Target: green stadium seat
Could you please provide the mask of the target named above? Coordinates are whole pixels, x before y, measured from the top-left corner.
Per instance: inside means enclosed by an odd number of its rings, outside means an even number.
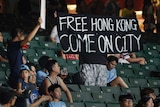
[[[147,61],[148,64],[156,65],[160,65],[160,59],[158,58],[149,58]]]
[[[87,92],[71,92],[72,98],[73,98],[73,102],[93,102],[93,96],[92,98],[91,93]]]
[[[9,40],[12,38],[9,32],[2,32],[4,42],[8,42],[6,41]]]
[[[85,107],[85,104],[82,102],[72,102],[74,103],[64,102],[66,103],[66,107]]]
[[[78,84],[66,84],[68,88],[70,88],[72,91],[81,92],[81,90]]]
[[[159,57],[160,56],[158,51],[156,50],[144,50],[145,55],[155,58],[153,57]],[[147,58],[147,57],[146,56],[146,58]]]
[[[55,57],[55,61],[56,59],[58,63],[61,67],[66,67],[67,65],[66,60],[61,57]]]
[[[0,69],[1,67],[4,71],[10,68],[9,65],[9,63],[5,62],[0,62]]]
[[[106,104],[104,103],[99,103],[91,102],[87,102],[85,103],[86,107],[106,107]]]
[[[51,42],[41,41],[40,44],[41,47],[45,49],[53,49],[54,51],[58,51],[59,49],[59,48],[56,43]]]
[[[79,66],[79,60],[68,60],[67,58],[66,63],[67,61],[67,65],[72,66]]]
[[[121,91],[120,87],[116,87],[106,86],[107,87],[103,86],[105,87],[101,87],[102,93],[111,93],[116,94],[121,93]]]
[[[38,59],[39,61],[40,56],[30,56],[27,58],[29,62],[33,62],[34,64],[38,64]]]
[[[144,57],[144,51],[138,51],[140,52],[135,52],[136,56],[139,57]]]
[[[94,102],[100,102],[103,103],[101,102],[105,103],[103,102],[108,103],[110,102],[113,103],[117,102],[117,101],[114,97],[113,93],[92,93],[93,98]]]
[[[157,65],[149,64],[144,64],[146,65],[142,65],[141,67],[144,71],[148,70],[149,71],[157,71],[158,70],[156,66]]]
[[[41,48],[39,44],[39,41],[33,41],[33,40],[29,42],[26,44],[30,47],[28,48],[33,48],[38,49],[36,48]]]
[[[122,78],[129,87],[130,87],[130,83],[128,78],[126,77],[122,77]]]
[[[67,66],[67,69],[68,73],[74,74],[78,72],[79,72],[76,66]]]
[[[146,79],[140,78],[129,78],[130,84],[133,88],[134,86],[137,87],[148,87],[148,83]]]
[[[120,104],[118,103],[107,103],[107,107],[120,107]]]
[[[116,68],[117,71],[120,71],[124,69],[123,64],[117,63]]]
[[[81,91],[84,92],[98,93],[101,93],[101,90],[99,86],[90,86],[80,85]]]
[[[145,70],[144,70],[141,68],[138,69],[140,70],[135,70],[134,72],[136,76],[136,77],[145,78],[151,77],[151,71]]]
[[[149,86],[152,87],[160,87],[160,80],[158,79],[150,79],[152,78],[148,79]]]
[[[34,38],[31,40],[40,41],[46,41],[46,38],[48,37],[44,36],[43,36],[36,34]]]
[[[48,56],[52,58],[55,58],[56,57],[55,54],[54,50],[50,50],[42,49],[38,49],[36,50],[38,55],[39,56],[43,56],[44,55]]]
[[[23,55],[26,56],[37,56],[36,51],[34,48],[30,48],[28,49],[22,50]]]
[[[123,69],[125,70],[117,71],[117,75],[121,76],[122,77],[135,77],[134,73],[132,69]]]

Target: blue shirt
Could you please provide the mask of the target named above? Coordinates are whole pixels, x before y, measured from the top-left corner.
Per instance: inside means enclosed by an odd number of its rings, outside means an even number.
[[[65,103],[61,101],[57,102],[51,101],[50,103],[49,101],[48,107],[66,107],[66,104]]]
[[[107,83],[109,83],[115,79],[116,77],[117,79],[117,75],[116,70],[115,68],[112,69],[107,71]]]
[[[37,78],[36,76],[37,80],[37,84],[39,88],[40,86],[42,82],[42,81],[50,74],[45,72],[41,70],[37,72]]]
[[[29,99],[29,103],[31,104],[35,102],[39,97],[40,95],[37,89],[34,89],[31,93]]]

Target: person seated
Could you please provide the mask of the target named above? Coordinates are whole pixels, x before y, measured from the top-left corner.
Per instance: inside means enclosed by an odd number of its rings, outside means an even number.
[[[147,95],[145,96],[144,96],[140,99],[138,103],[135,107],[154,107],[154,103],[153,98],[148,95]]]
[[[137,58],[135,54],[136,53],[122,53],[120,54],[115,54],[115,56],[120,60],[117,62],[122,63],[137,63],[142,65],[146,64],[146,62],[145,58],[141,57]]]
[[[107,57],[107,64],[106,65],[108,70],[107,73],[107,85],[110,86],[118,86],[126,88],[128,88],[128,86],[123,79],[119,76],[117,76],[117,73],[115,68],[118,62],[118,58],[114,56],[111,56]]]
[[[13,89],[9,87],[1,86],[0,87],[0,107],[10,107],[14,106],[17,98],[16,95],[16,91]]]
[[[133,107],[133,98],[131,94],[129,93],[122,93],[119,97],[119,99],[120,107]]]
[[[4,50],[2,46],[0,46],[0,61],[3,62],[8,62],[7,56],[7,52]],[[3,36],[1,30],[0,33],[0,44],[1,42],[3,46]]]

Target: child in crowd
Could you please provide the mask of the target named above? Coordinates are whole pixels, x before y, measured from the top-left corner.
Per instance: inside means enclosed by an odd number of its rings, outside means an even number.
[[[26,100],[30,92],[31,92],[30,89],[31,83],[30,85],[28,78],[29,80],[29,74],[30,76],[29,71],[29,67],[27,65],[23,64],[22,63],[20,73],[20,77],[18,81],[17,90],[18,97],[16,103],[16,107],[22,107],[26,105]]]
[[[44,94],[49,95],[48,88],[50,86],[53,84],[57,84],[61,86],[62,89],[65,93],[69,101],[70,102],[72,103],[73,101],[72,96],[69,90],[66,85],[63,81],[58,75],[60,74],[60,66],[59,66],[57,61],[55,60],[48,60],[47,64],[46,62],[46,67],[49,73],[49,76],[46,77],[41,85],[40,90],[41,88],[41,94]]]
[[[51,85],[48,89],[48,91],[52,98],[52,101],[49,102],[48,107],[66,107],[66,104],[64,102],[60,101],[61,95],[62,95],[61,90],[61,86],[57,84],[55,84]]]
[[[119,99],[120,107],[133,107],[133,98],[131,94],[129,93],[122,93],[119,97]]]
[[[49,74],[46,68],[45,67],[45,66],[47,62],[50,58],[49,56],[41,56],[39,60],[38,61],[39,64],[41,68],[42,69],[38,71],[37,74],[37,83],[38,87],[40,87],[42,82]]]
[[[117,73],[115,68],[118,62],[118,58],[114,56],[111,56],[107,57],[107,64],[106,65],[108,70],[107,73],[107,85],[110,86],[118,86],[126,88],[128,88],[128,86],[125,82],[121,77],[117,76]]]

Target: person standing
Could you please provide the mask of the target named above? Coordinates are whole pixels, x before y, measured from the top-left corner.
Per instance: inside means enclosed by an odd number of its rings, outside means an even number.
[[[22,58],[21,47],[27,43],[28,42],[32,40],[32,39],[35,35],[39,29],[42,22],[42,19],[40,18],[39,17],[38,22],[34,29],[30,32],[28,36],[24,37],[24,31],[21,27],[17,27],[13,28],[12,32],[11,33],[12,39],[8,41],[7,54],[9,62],[11,72],[9,76],[9,85],[13,88],[17,88],[17,84],[19,76],[19,75],[21,64],[23,64]]]

